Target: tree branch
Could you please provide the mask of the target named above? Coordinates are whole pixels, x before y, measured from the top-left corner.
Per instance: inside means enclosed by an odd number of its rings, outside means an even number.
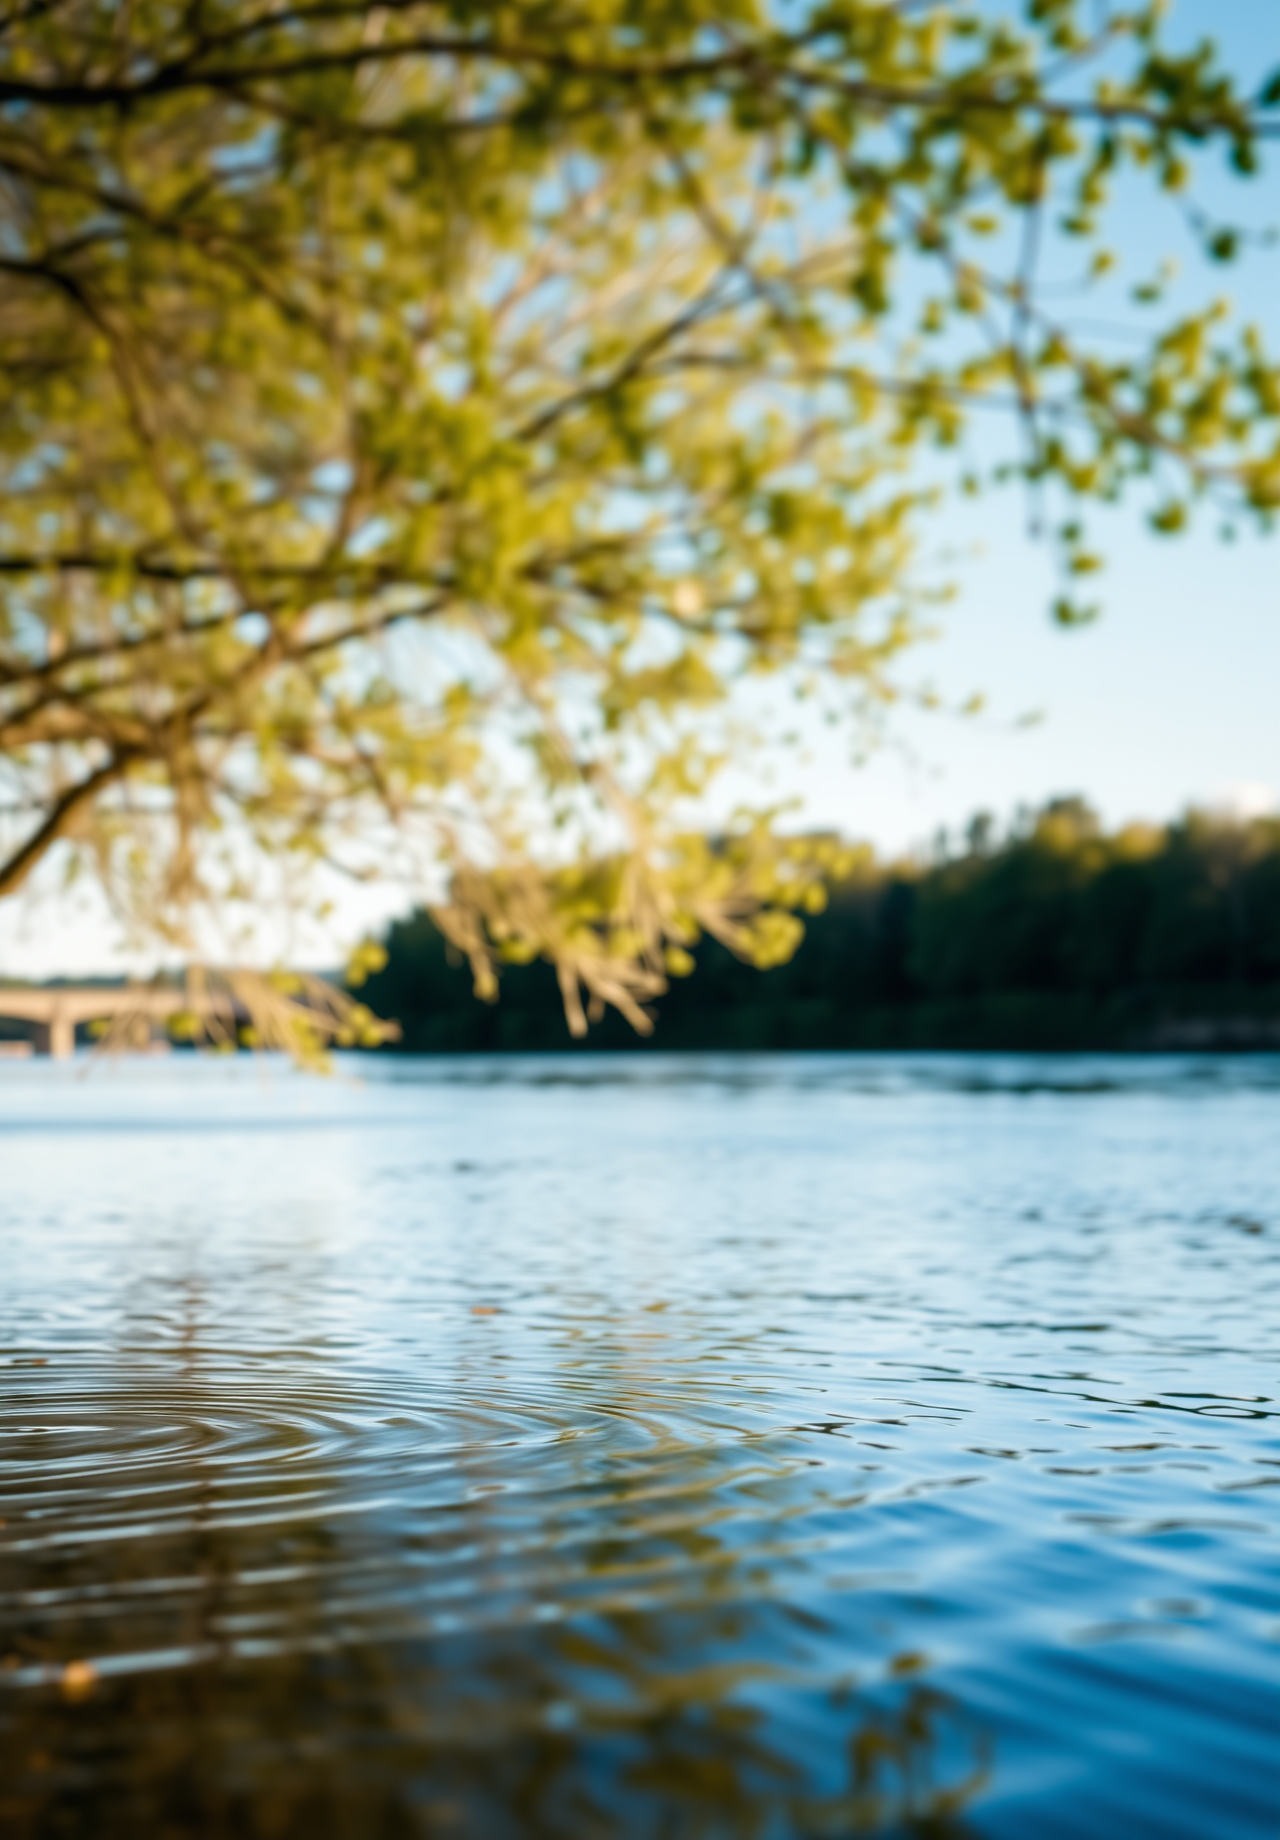
[[[62,794],[37,830],[0,867],[0,899],[15,892],[55,843],[64,836],[79,813],[107,787],[121,778],[134,756],[129,751],[118,751],[100,768]]]
[[[655,84],[689,84],[742,75],[791,80],[802,88],[824,90],[873,109],[941,110],[974,113],[1029,112],[1042,118],[1179,130],[1196,137],[1217,133],[1280,136],[1280,120],[1251,109],[1202,110],[1184,115],[1131,100],[1055,99],[1022,86],[1010,92],[966,89],[963,77],[950,84],[912,85],[843,77],[832,64],[818,69],[790,61],[794,53],[806,49],[819,34],[812,31],[757,45],[739,45],[720,52],[664,59],[579,57],[560,48],[523,41],[423,33],[392,41],[365,40],[333,50],[314,50],[272,60],[201,66],[201,55],[222,41],[211,40],[133,82],[101,81],[40,82],[9,77],[0,80],[0,102],[15,101],[36,106],[113,109],[188,91],[231,91],[331,71],[352,71],[413,57],[458,60],[518,69],[530,67],[565,78],[587,79],[633,90]],[[365,15],[371,8],[336,5],[301,8],[253,22],[253,30]]]

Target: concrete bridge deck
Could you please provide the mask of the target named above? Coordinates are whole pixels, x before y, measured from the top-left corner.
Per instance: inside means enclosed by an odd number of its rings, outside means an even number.
[[[124,1012],[159,1022],[178,1012],[193,1009],[192,999],[185,990],[148,986],[65,986],[37,988],[0,986],[0,1019],[31,1022],[35,1052],[63,1059],[74,1052],[76,1026],[90,1022],[105,1021]]]

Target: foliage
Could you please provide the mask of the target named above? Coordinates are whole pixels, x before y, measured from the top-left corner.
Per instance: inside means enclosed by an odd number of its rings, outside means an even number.
[[[713,941],[699,951],[697,976],[674,985],[658,1006],[655,1046],[682,1049],[893,1047],[1123,1047],[1198,1040],[1226,1045],[1280,1040],[1280,819],[1238,824],[1194,813],[1170,827],[1132,826],[1108,836],[1081,802],[1065,799],[1022,821],[1000,842],[987,819],[972,826],[968,843],[928,864],[878,864],[864,851],[833,889],[828,910],[808,923],[804,943],[789,962],[759,977]],[[546,965],[507,968],[497,1010],[477,1010],[462,963],[426,915],[420,913],[392,926],[385,969],[369,983],[370,1001],[402,1021],[406,1048],[422,1050],[500,1049],[553,1050],[568,1046],[554,978]],[[629,1030],[607,1023],[596,1038],[603,1048],[627,1047]]]
[[[218,971],[192,966],[185,980],[186,1006],[168,1017],[168,1032],[175,1040],[203,1043],[223,1052],[243,1047],[287,1053],[297,1062],[321,1070],[327,1069],[330,1048],[376,1047],[398,1038],[398,1027],[375,1018],[368,1007],[326,979],[299,973],[260,974],[240,968]],[[130,1016],[125,1012],[118,1015],[102,1040],[105,1048],[129,1046]]]
[[[1019,20],[976,4],[578,0],[196,0],[49,0],[9,10],[0,27],[0,755],[8,781],[0,896],[16,889],[57,842],[68,840],[137,929],[189,941],[193,910],[256,898],[262,861],[285,863],[305,896],[317,865],[447,887],[440,920],[488,987],[496,955],[544,954],[558,965],[567,1005],[615,1003],[634,1020],[702,930],[766,964],[798,933],[785,917],[830,866],[748,818],[727,855],[689,837],[688,803],[744,744],[727,721],[733,687],[752,671],[841,685],[863,710],[896,695],[895,660],[917,631],[927,583],[913,559],[926,487],[914,457],[951,453],[962,485],[980,472],[974,417],[1003,405],[1012,434],[1005,459],[1062,559],[1061,619],[1085,614],[1074,588],[1095,569],[1080,508],[1137,491],[1158,531],[1178,530],[1201,501],[1265,520],[1280,502],[1280,377],[1259,336],[1216,304],[1162,308],[1160,281],[1136,289],[1149,324],[1122,356],[1044,280],[1068,244],[1081,252],[1075,304],[1113,301],[1105,207],[1131,179],[1181,200],[1206,255],[1228,261],[1248,239],[1202,211],[1193,183],[1205,148],[1247,177],[1277,122],[1277,83],[1242,92],[1206,48],[1181,56],[1163,39],[1159,6],[1031,0]]]

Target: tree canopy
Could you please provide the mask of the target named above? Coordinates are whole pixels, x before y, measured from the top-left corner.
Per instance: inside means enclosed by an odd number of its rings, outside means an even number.
[[[1205,209],[1197,177],[1208,159],[1246,180],[1280,126],[1280,80],[1234,81],[1210,48],[1171,50],[1158,6],[1031,0],[1016,14],[983,4],[734,0],[454,0],[9,0],[0,23],[0,588],[0,897],[15,891],[56,844],[69,844],[136,928],[182,940],[194,909],[251,892],[257,864],[399,875],[436,889],[439,922],[491,992],[494,955],[555,962],[572,1024],[611,1003],[635,1022],[705,932],[757,964],[784,959],[840,856],[833,843],[780,837],[764,813],[711,840],[689,826],[689,807],[735,748],[733,686],[753,671],[840,687],[862,708],[895,696],[895,666],[937,584],[916,560],[922,520],[937,488],[1011,474],[1061,563],[1060,619],[1087,615],[1089,505],[1127,498],[1164,533],[1196,512],[1267,520],[1280,504],[1280,374],[1259,333],[1215,300],[1169,300],[1163,273],[1115,279],[1107,212],[1119,186],[1168,195],[1206,262],[1248,255],[1248,235]],[[1120,300],[1129,315],[1121,338],[1098,323]],[[1001,453],[975,429],[1003,410]]]

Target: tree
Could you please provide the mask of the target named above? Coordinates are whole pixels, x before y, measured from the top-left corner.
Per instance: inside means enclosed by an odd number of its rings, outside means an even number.
[[[69,844],[138,928],[181,940],[200,905],[234,900],[262,862],[445,877],[436,912],[488,993],[496,954],[554,961],[573,1027],[608,1002],[645,1027],[643,1006],[706,931],[759,964],[785,958],[839,853],[833,842],[781,838],[761,813],[714,841],[680,817],[734,747],[732,687],[752,671],[843,689],[864,712],[889,699],[929,589],[912,557],[932,488],[913,460],[940,450],[971,484],[975,417],[1008,409],[1009,457],[1064,570],[1059,618],[1083,616],[1074,587],[1094,570],[1081,508],[1138,492],[1158,530],[1174,531],[1201,502],[1266,520],[1280,503],[1280,377],[1258,334],[1216,305],[1160,309],[1160,281],[1138,286],[1150,331],[1123,354],[1063,314],[1041,274],[1078,245],[1084,292],[1109,289],[1105,205],[1129,174],[1186,205],[1190,230],[1211,258],[1231,260],[1247,239],[1205,214],[1188,182],[1218,150],[1246,177],[1280,123],[1280,82],[1241,91],[1206,48],[1176,56],[1162,39],[1159,6],[1029,0],[1020,23],[979,4],[579,1],[9,0],[0,32],[0,750],[9,783],[0,896],[14,892],[56,843]]]

